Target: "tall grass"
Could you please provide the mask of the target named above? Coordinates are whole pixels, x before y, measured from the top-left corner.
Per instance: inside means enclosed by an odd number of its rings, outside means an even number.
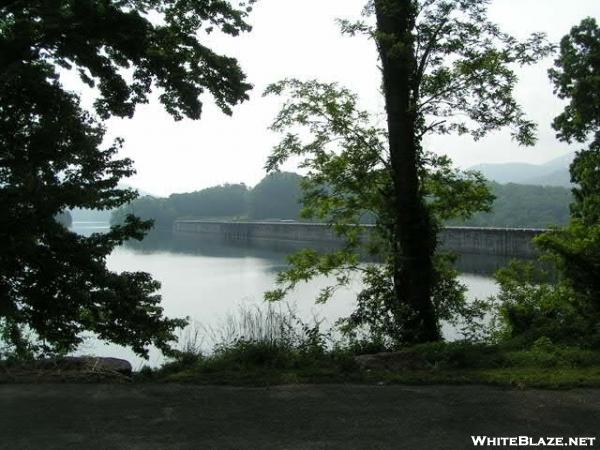
[[[304,339],[302,331],[302,323],[291,307],[269,304],[262,307],[258,305],[250,306],[241,306],[236,313],[227,315],[225,321],[218,328],[210,330],[211,338],[217,347],[227,347],[241,341],[259,343],[272,346],[291,347]]]
[[[193,367],[201,367],[208,370],[241,369],[252,367],[261,367],[278,368],[294,366],[307,363],[307,359],[321,358],[332,344],[330,332],[321,332],[322,321],[315,317],[309,324],[299,318],[292,306],[287,304],[281,305],[264,304],[266,305],[241,306],[233,313],[227,315],[219,325],[210,327],[195,323],[187,327],[179,337],[179,349],[170,362],[163,367],[163,371],[176,371]]]

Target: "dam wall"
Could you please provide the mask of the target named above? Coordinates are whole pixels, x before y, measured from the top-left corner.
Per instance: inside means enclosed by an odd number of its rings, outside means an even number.
[[[538,255],[537,251],[533,243],[533,239],[547,230],[540,229],[496,228],[454,227],[448,227],[442,230],[440,238],[442,248],[462,254],[469,254],[486,255],[515,258],[533,258]]]
[[[324,224],[293,222],[240,222],[188,220],[179,220],[174,223],[173,233],[177,236],[193,236],[252,242],[269,241],[277,243],[289,243],[319,249],[328,249],[343,246],[343,241],[331,228]],[[546,230],[538,229],[490,228],[455,227],[449,227],[442,230],[440,238],[441,248],[461,254],[471,254],[521,258],[533,258],[537,254],[532,242],[534,237]],[[362,230],[363,239],[367,240],[374,226],[362,225]]]

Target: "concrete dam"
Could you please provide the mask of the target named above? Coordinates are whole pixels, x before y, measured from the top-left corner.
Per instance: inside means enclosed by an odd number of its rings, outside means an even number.
[[[240,222],[189,220],[179,220],[174,223],[174,236],[213,238],[236,241],[286,243],[320,249],[328,249],[340,247],[344,241],[329,227],[325,224],[294,222],[290,221],[270,222]],[[532,239],[547,230],[539,229],[492,228],[448,227],[442,230],[440,238],[441,248],[461,254],[471,254],[515,258],[534,258],[537,254]],[[372,225],[362,225],[364,238],[367,239],[373,227]]]

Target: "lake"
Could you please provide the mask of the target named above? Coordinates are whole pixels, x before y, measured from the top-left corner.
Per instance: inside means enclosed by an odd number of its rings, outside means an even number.
[[[277,273],[285,268],[286,249],[221,242],[217,240],[178,240],[154,246],[151,250],[126,247],[117,248],[108,258],[107,265],[112,271],[145,271],[162,283],[161,292],[165,314],[171,317],[189,317],[194,326],[200,329],[208,327],[219,328],[229,315],[236,313],[239,309],[264,305],[262,298],[264,292],[273,288]],[[346,288],[338,290],[332,299],[326,305],[317,305],[313,302],[321,288],[329,285],[328,279],[320,278],[299,286],[290,296],[285,307],[290,306],[302,320],[310,322],[314,319],[324,320],[323,326],[328,327],[341,317],[347,316],[353,309],[354,300],[361,287],[357,279]],[[464,270],[459,279],[469,288],[469,298],[486,298],[497,293],[497,286],[488,273],[504,262],[487,257],[473,257],[461,259],[461,266]],[[118,346],[105,344],[89,338],[76,353],[127,358],[137,370],[145,363],[153,367],[165,360],[158,351],[151,351],[150,360],[146,362],[128,350]],[[107,230],[108,224],[76,221],[73,225],[74,231],[86,235]],[[444,332],[448,339],[456,336],[452,329],[445,327]]]

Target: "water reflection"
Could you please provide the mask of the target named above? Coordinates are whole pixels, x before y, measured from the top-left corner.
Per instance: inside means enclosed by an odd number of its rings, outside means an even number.
[[[143,243],[132,242],[124,247],[118,248],[106,259],[109,269],[115,271],[145,271],[162,283],[161,292],[165,314],[170,317],[190,317],[191,321],[218,328],[228,314],[234,313],[240,305],[250,306],[263,304],[263,294],[274,286],[277,273],[286,267],[286,255],[305,246],[287,242],[258,242],[228,241],[217,237],[205,238],[183,236],[171,237],[170,230],[154,231]],[[330,280],[322,277],[300,285],[289,297],[289,302],[303,320],[309,321],[315,317],[326,319],[324,326],[331,326],[338,318],[347,316],[354,308],[356,296],[363,286],[357,276],[348,287],[339,290],[331,301],[324,305],[315,305],[314,300],[322,289],[330,284]],[[470,298],[486,298],[497,293],[497,287],[490,275],[507,260],[473,255],[464,255],[457,261],[462,273],[460,279],[468,288]],[[138,367],[143,363],[128,350],[112,345],[107,345],[91,339],[81,350],[82,353],[92,353],[102,356],[119,356],[132,360]],[[84,228],[75,227],[75,231],[88,235],[92,232],[102,232],[107,228],[89,225]],[[151,351],[151,365],[162,363],[162,357],[157,351]],[[445,326],[444,333],[449,339],[455,338],[456,331]],[[318,243],[318,250],[324,250],[322,243]]]
[[[455,263],[455,266],[460,273],[483,275],[484,276],[493,276],[499,269],[507,266],[514,258],[503,256],[496,256],[476,254],[459,254]]]
[[[142,254],[150,254],[158,252],[168,252],[186,255],[193,255],[218,258],[257,258],[279,262],[270,266],[272,271],[278,271],[284,268],[286,263],[286,256],[293,252],[306,248],[313,248],[322,252],[333,251],[340,248],[333,245],[328,245],[321,242],[303,242],[264,240],[242,240],[228,239],[218,236],[210,236],[198,234],[173,234],[171,229],[156,229],[151,231],[142,242],[131,241],[126,244],[127,248],[133,249]],[[498,256],[475,254],[461,254],[456,256],[455,266],[460,273],[479,275],[486,277],[492,277],[497,270],[508,265],[514,258],[503,256]],[[74,229],[85,236],[95,232],[105,232],[108,228],[108,224],[95,222],[74,222]],[[377,262],[373,256],[362,255],[364,262]]]
[[[227,258],[236,257],[254,257],[281,261],[281,267],[285,265],[285,257],[293,252],[306,248],[312,248],[322,252],[333,251],[340,248],[333,245],[328,246],[321,242],[301,242],[262,240],[237,240],[227,239],[217,236],[174,234],[169,230],[165,230],[161,232],[154,232],[141,243],[135,242],[128,243],[127,246],[142,252],[152,253],[158,251],[172,252],[182,254]],[[456,256],[455,266],[460,273],[479,275],[491,277],[499,269],[508,265],[514,258],[502,256],[496,256],[476,254],[461,254]],[[362,255],[365,262],[377,262],[375,257]]]
[[[89,236],[94,233],[103,233],[107,232],[110,228],[109,224],[105,222],[82,222],[76,221],[72,223],[72,230],[79,234],[83,236]]]

